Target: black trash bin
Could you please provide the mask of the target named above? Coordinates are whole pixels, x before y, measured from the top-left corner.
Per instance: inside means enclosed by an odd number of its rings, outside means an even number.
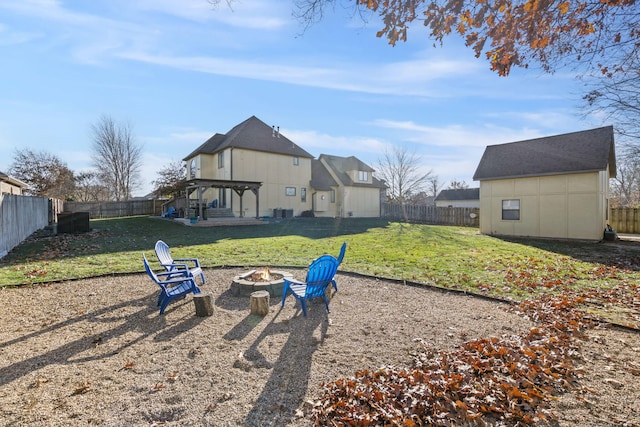
[[[58,221],[57,230],[58,233],[74,233],[74,229],[73,214],[72,212],[60,212],[57,216]]]
[[[90,217],[90,212],[62,212],[58,214],[58,220],[57,233],[82,233],[90,231],[89,221]]]

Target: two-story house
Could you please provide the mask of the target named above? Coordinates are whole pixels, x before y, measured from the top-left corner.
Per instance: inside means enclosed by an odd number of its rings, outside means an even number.
[[[373,169],[354,157],[344,157],[322,155],[317,159],[282,134],[277,127],[269,126],[253,115],[224,134],[217,133],[186,157],[188,196],[191,206],[207,206],[211,209],[226,209],[237,217],[297,216],[306,211],[318,216],[343,217],[376,217],[380,215],[381,192],[385,188],[384,184],[373,176]]]

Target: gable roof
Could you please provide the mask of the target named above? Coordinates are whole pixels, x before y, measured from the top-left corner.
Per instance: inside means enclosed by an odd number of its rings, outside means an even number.
[[[487,146],[472,180],[504,179],[509,178],[603,171],[609,166],[609,177],[613,179],[616,175],[616,165],[613,126],[609,126],[588,130],[504,144]]]
[[[186,161],[200,154],[213,154],[231,147],[300,157],[313,158],[313,156],[303,149],[262,121],[255,116],[251,117],[237,125],[230,130],[225,134],[216,133],[199,147],[182,160]]]
[[[344,157],[321,154],[319,158],[320,162],[324,161],[335,177],[345,186],[360,186],[369,187],[386,188],[386,186],[383,182],[372,176],[372,183],[357,182],[352,180],[346,172],[355,170],[373,173],[374,169],[369,166],[355,157],[354,156]]]
[[[0,171],[0,181],[3,181],[15,186],[25,189],[29,187],[29,184],[26,183],[18,179],[12,177]]]
[[[468,189],[448,189],[440,191],[440,192],[435,199],[435,201],[441,201],[445,200],[448,201],[471,200],[479,200],[480,196],[479,192],[480,188],[472,188]]]
[[[312,171],[311,169],[311,177],[310,186],[319,191],[329,191],[333,187],[338,186],[338,184],[320,160],[314,159],[311,162]]]

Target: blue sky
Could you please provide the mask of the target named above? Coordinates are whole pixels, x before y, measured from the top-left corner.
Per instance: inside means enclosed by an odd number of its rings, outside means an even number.
[[[104,115],[131,124],[135,138],[143,147],[142,184],[133,195],[149,193],[160,168],[185,156],[216,132],[224,133],[253,114],[269,125],[280,126],[280,132],[312,154],[353,155],[375,168],[386,147],[404,147],[419,156],[426,172],[432,170],[444,185],[455,179],[477,187],[472,178],[485,146],[593,128],[607,124],[580,114],[580,87],[570,72],[547,75],[535,70],[516,70],[507,78],[496,76],[484,59],[478,59],[454,37],[436,48],[419,23],[411,30],[409,42],[392,47],[374,35],[382,27],[375,16],[365,23],[348,9],[330,9],[322,21],[305,30],[292,15],[293,4],[280,0],[244,0],[234,2],[232,11],[224,2],[215,9],[207,0],[0,0],[0,159],[0,171],[8,171],[16,149],[45,150],[60,157],[74,172],[91,168],[91,127]]]

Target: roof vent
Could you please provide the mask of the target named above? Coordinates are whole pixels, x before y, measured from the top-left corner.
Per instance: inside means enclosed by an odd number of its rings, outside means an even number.
[[[277,136],[275,134],[275,126],[272,126],[272,137],[273,137]]]

